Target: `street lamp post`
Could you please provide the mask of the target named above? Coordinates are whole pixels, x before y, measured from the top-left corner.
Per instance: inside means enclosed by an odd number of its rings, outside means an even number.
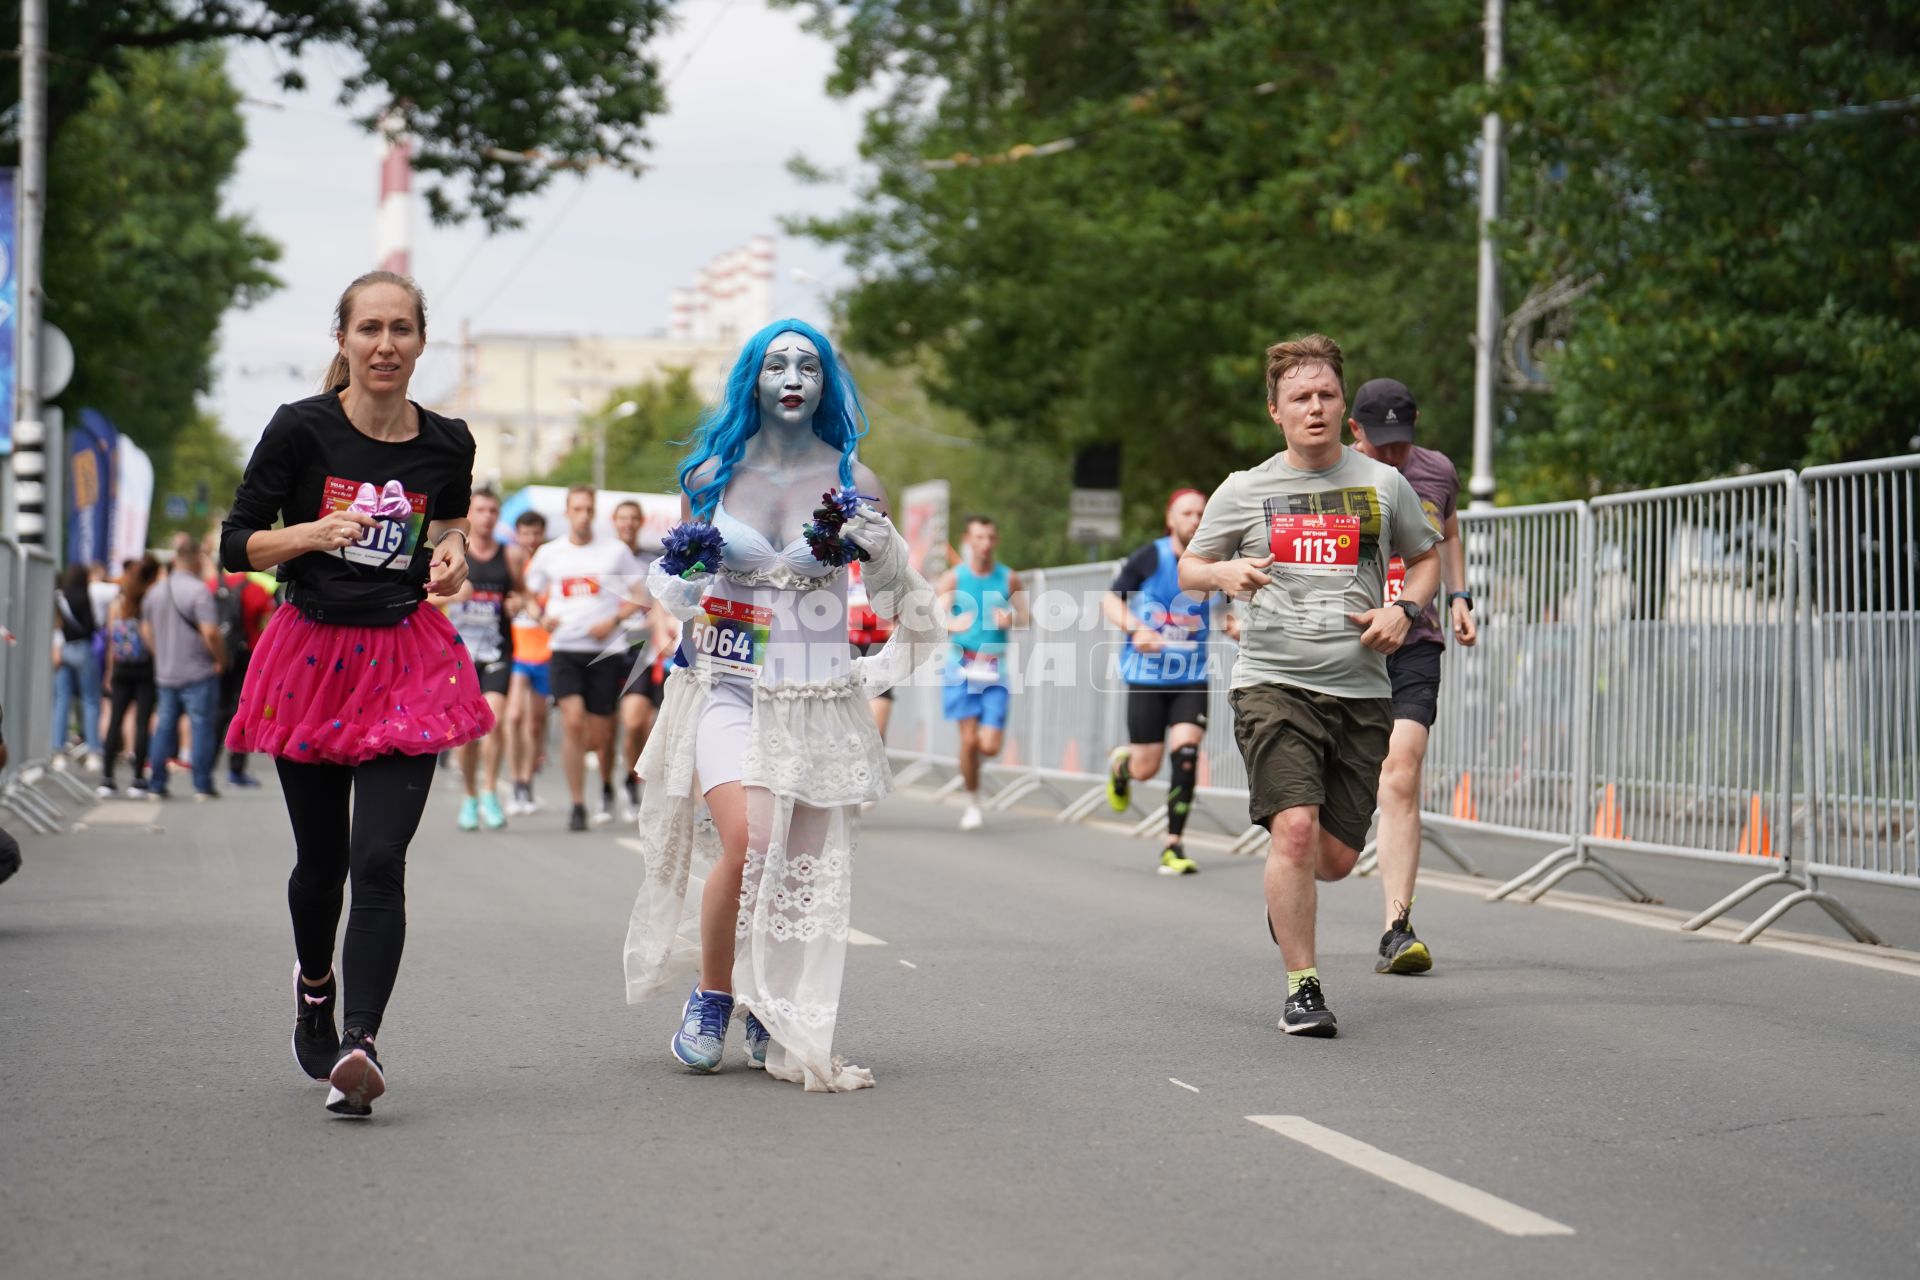
[[[1476,328],[1472,471],[1470,481],[1470,509],[1492,508],[1495,483],[1493,468],[1493,441],[1495,410],[1496,349],[1501,318],[1498,257],[1493,227],[1500,214],[1503,149],[1502,119],[1495,110],[1484,115],[1480,164],[1477,323]],[[1489,90],[1496,88],[1503,70],[1503,0],[1485,0],[1485,48],[1484,77]]]

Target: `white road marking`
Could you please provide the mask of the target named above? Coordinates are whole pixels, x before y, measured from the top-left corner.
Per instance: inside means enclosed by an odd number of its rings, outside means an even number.
[[[1179,1080],[1176,1078],[1168,1077],[1169,1083],[1181,1088],[1197,1094],[1201,1091],[1196,1087]]]
[[[645,853],[644,847],[638,839],[633,837],[619,837],[616,842],[621,846],[635,853]]]
[[[888,945],[885,941],[856,929],[849,928],[848,945],[857,946],[884,946]]]
[[[1246,1116],[1249,1121],[1262,1126],[1506,1234],[1516,1236],[1554,1236],[1574,1234],[1574,1229],[1473,1187],[1427,1169],[1300,1116]]]
[[[903,966],[912,969],[917,969],[917,965],[905,960],[900,960],[898,963]]]

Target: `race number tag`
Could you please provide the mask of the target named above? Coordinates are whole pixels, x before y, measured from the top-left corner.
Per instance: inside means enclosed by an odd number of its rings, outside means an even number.
[[[1390,558],[1386,580],[1384,606],[1392,606],[1397,602],[1403,592],[1405,580],[1405,564],[1401,556],[1396,555]]]
[[[1269,547],[1276,564],[1298,573],[1345,576],[1356,575],[1359,561],[1360,521],[1358,516],[1337,513],[1322,515],[1281,513],[1270,516]]]
[[[764,660],[773,613],[771,608],[709,595],[701,603],[701,612],[689,620],[689,643],[697,661],[710,668],[752,676],[757,674]]]
[[[580,576],[561,578],[559,585],[559,593],[564,598],[571,598],[598,595],[601,591],[601,584],[596,576]]]
[[[328,553],[355,565],[406,572],[425,526],[427,496],[402,489],[398,482],[389,481],[386,490],[376,491],[372,484],[329,475],[325,480],[319,517],[350,509],[373,518],[372,526],[361,530],[355,542],[342,548],[329,549]]]
[[[1000,655],[976,653],[964,660],[960,672],[968,682],[975,685],[998,685],[1001,681]]]

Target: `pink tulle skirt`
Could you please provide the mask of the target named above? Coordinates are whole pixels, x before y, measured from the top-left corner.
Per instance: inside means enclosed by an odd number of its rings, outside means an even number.
[[[355,765],[385,753],[432,754],[482,737],[494,727],[495,718],[482,693],[470,656],[451,623],[438,609],[423,604],[411,617],[392,627],[360,627],[314,623],[292,607],[278,608],[254,648],[237,709],[225,742],[231,751],[264,753],[296,761]]]

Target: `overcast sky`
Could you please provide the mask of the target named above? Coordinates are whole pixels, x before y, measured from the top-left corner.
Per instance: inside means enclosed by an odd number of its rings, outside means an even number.
[[[414,396],[430,406],[452,387],[460,328],[636,335],[664,328],[668,289],[690,283],[696,267],[757,233],[776,234],[780,310],[816,319],[824,312],[824,292],[847,281],[837,253],[778,233],[781,214],[839,211],[852,201],[851,185],[803,186],[784,167],[797,152],[824,168],[851,172],[857,158],[860,103],[830,100],[822,88],[832,65],[829,45],[802,32],[795,12],[768,10],[760,0],[676,0],[677,27],[658,45],[659,62],[669,81],[667,113],[651,123],[650,171],[641,178],[610,171],[558,178],[547,192],[519,207],[525,229],[491,238],[475,225],[436,229],[415,209],[413,267],[429,304],[429,349],[414,380]],[[230,435],[249,448],[279,403],[311,394],[330,353],[330,308],[347,281],[374,265],[377,146],[333,101],[351,62],[337,50],[311,52],[300,64],[310,88],[286,95],[275,84],[281,60],[269,50],[236,48],[230,72],[245,97],[249,144],[226,200],[284,248],[277,271],[286,286],[258,307],[230,313],[222,330],[211,406]],[[824,284],[794,280],[796,267]]]

